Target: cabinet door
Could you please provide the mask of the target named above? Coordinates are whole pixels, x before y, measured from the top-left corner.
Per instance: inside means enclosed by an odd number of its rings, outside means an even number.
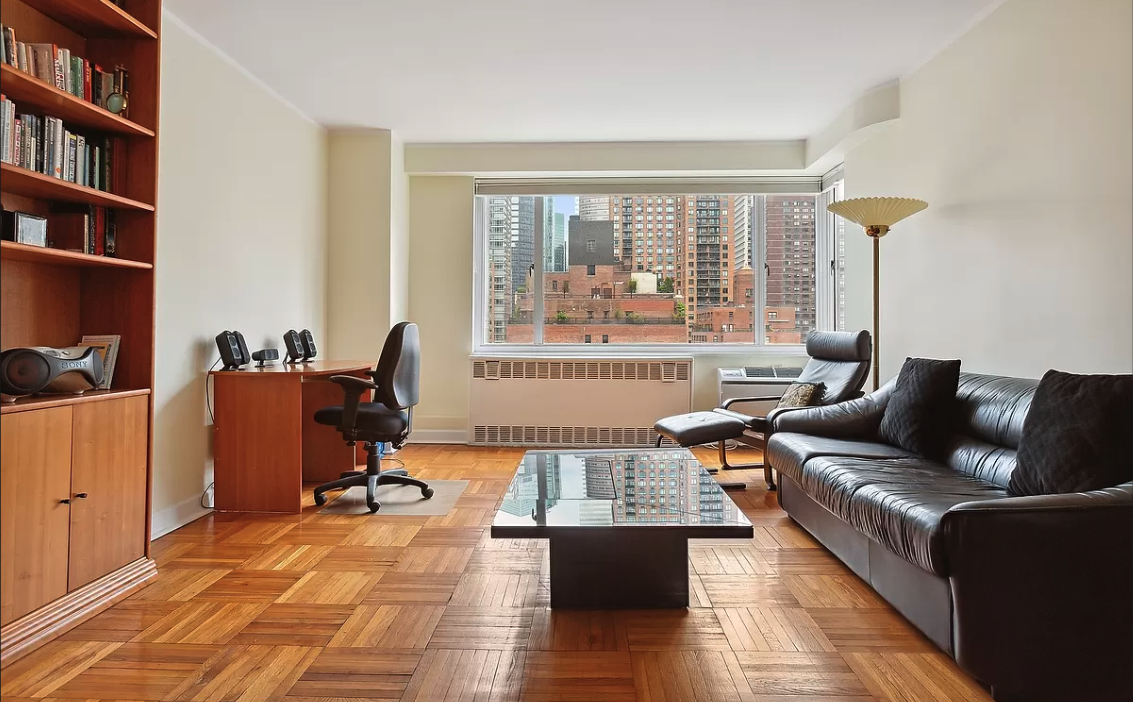
[[[4,625],[45,604],[67,593],[69,508],[63,500],[69,499],[71,451],[72,407],[59,407],[9,414],[0,418],[0,566],[0,625]]]
[[[74,405],[71,490],[72,494],[69,572],[68,586],[72,591],[144,555],[147,507],[148,396],[138,396],[119,399]]]

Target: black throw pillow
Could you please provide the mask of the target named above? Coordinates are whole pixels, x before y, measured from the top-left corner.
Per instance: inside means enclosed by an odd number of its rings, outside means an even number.
[[[1108,488],[1133,479],[1133,375],[1079,375],[1050,370],[1044,376],[1037,387],[1025,420],[1017,454],[1017,465],[1009,480],[1008,494],[1016,496],[1078,492]]]
[[[903,365],[879,426],[879,437],[887,443],[928,458],[942,458],[948,441],[954,431],[956,398],[961,361],[914,358],[907,358]]]

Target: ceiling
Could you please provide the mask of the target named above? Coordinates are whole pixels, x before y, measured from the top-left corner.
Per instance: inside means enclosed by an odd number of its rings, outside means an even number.
[[[588,0],[226,0],[164,0],[167,9],[319,124],[392,128],[408,142],[756,140],[801,139],[816,133],[866,90],[914,71],[998,3],[992,0]]]

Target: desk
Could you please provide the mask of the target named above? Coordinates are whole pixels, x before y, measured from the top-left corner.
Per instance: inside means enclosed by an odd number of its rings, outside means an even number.
[[[344,402],[342,388],[328,380],[331,375],[363,376],[374,367],[374,362],[315,360],[305,364],[252,367],[237,371],[213,371],[214,419],[214,506],[221,511],[300,513],[302,484],[306,481],[322,483],[339,478],[341,472],[355,469],[359,462],[357,449],[348,447],[335,428],[314,423],[315,410]]]

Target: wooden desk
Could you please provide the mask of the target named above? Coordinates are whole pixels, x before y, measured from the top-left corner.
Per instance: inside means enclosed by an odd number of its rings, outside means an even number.
[[[361,377],[374,366],[374,362],[315,360],[306,364],[289,365],[251,366],[239,371],[213,371],[214,421],[214,506],[221,511],[300,513],[302,482],[325,482],[339,478],[341,472],[355,469],[359,453],[347,445],[335,428],[314,423],[314,412],[322,407],[343,403],[343,389],[328,380],[331,375],[349,375]]]

